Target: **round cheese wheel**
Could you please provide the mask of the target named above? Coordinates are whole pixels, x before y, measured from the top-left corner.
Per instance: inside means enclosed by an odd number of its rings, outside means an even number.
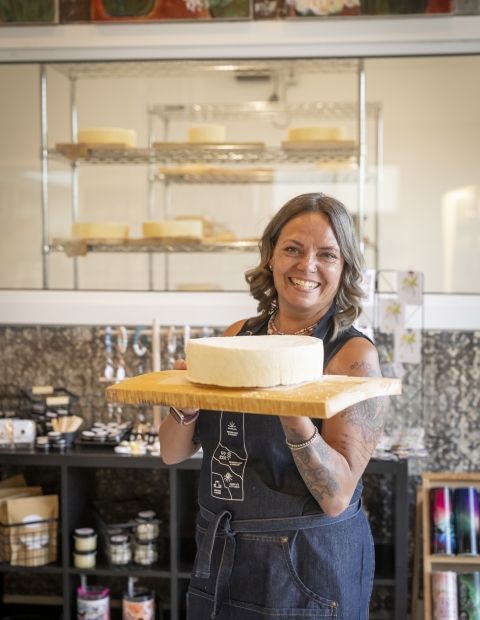
[[[192,126],[188,128],[188,132],[189,142],[204,143],[218,143],[225,142],[226,136],[226,127],[222,125],[213,125],[203,124],[205,125]]]
[[[285,335],[285,336],[226,337],[201,338],[189,340],[186,348],[187,379],[196,383],[229,387],[248,387],[257,388],[296,384],[321,379],[323,372],[323,342],[317,338],[306,336]]]
[[[75,239],[127,239],[129,235],[129,225],[125,223],[113,222],[80,222],[72,224],[72,237]]]
[[[102,144],[107,144],[111,143],[124,144],[129,147],[134,148],[136,147],[137,135],[136,131],[131,129],[117,128],[90,128],[86,129],[78,130],[77,135],[77,143]]]
[[[186,220],[178,220],[155,222],[143,222],[143,238],[173,238],[177,237],[184,238],[202,238],[203,232],[203,227],[201,219],[196,219]]]
[[[328,140],[332,141],[337,140],[345,140],[347,136],[347,131],[345,127],[339,126],[312,126],[308,127],[293,127],[288,130],[288,141],[317,141]]]

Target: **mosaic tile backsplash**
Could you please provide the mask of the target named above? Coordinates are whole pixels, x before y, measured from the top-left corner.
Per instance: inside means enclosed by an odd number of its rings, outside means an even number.
[[[419,474],[422,470],[437,471],[468,472],[480,470],[480,426],[479,422],[480,398],[480,332],[428,331],[424,333],[423,362],[420,366],[404,365],[403,395],[392,398],[388,429],[409,426],[424,426],[430,457],[410,462],[411,474]],[[78,412],[88,424],[106,419],[108,414],[104,395],[105,383],[99,380],[103,377],[106,361],[103,331],[105,326],[94,327],[0,326],[0,383],[27,387],[44,384],[64,387],[79,395]],[[141,363],[145,372],[152,372],[152,359],[150,351],[142,358],[137,357],[132,349],[130,336],[130,345],[124,357],[127,377],[137,375]],[[183,336],[179,335],[174,353],[168,350],[167,334],[161,334],[161,369],[171,368],[174,359],[184,357]],[[393,346],[391,337],[377,333],[376,341],[381,361],[385,362]],[[136,410],[123,412],[124,417],[136,414]],[[112,338],[114,346],[114,367],[119,358],[115,356],[115,338]],[[149,407],[144,412],[148,420],[150,414]]]

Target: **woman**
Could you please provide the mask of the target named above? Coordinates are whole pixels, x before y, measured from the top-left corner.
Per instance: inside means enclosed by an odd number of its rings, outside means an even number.
[[[174,464],[191,456],[202,445],[204,453],[199,488],[200,512],[197,523],[197,543],[199,548],[189,590],[188,619],[250,620],[297,619],[333,617],[345,620],[367,620],[373,577],[373,544],[368,522],[361,508],[361,476],[382,433],[389,401],[378,397],[348,408],[329,420],[237,413],[187,410],[171,412],[159,429],[163,461]],[[260,241],[261,258],[259,266],[245,274],[252,294],[258,301],[259,316],[230,325],[223,336],[241,336],[297,334],[322,338],[325,352],[324,373],[366,377],[380,376],[378,356],[372,343],[351,326],[361,310],[362,291],[360,287],[362,259],[349,213],[341,203],[332,198],[316,193],[300,195],[287,203],[271,220]],[[176,362],[176,369],[185,369],[184,360]]]

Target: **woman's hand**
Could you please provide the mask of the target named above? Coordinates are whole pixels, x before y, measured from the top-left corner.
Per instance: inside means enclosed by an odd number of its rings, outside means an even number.
[[[195,424],[185,425],[180,424],[169,414],[161,424],[159,431],[161,457],[166,464],[175,464],[187,459],[197,452],[201,447],[199,443],[195,444],[192,441],[195,430]],[[185,360],[179,359],[174,362],[174,370],[186,370],[187,368]],[[181,410],[184,414],[189,415],[193,414],[199,409],[193,408],[186,408],[182,407]]]

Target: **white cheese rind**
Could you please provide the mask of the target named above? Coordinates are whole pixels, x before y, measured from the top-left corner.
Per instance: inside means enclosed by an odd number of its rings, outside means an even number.
[[[188,128],[188,134],[189,142],[198,143],[220,143],[225,142],[226,136],[226,127],[222,125],[211,125],[206,124],[202,125],[192,126]]]
[[[137,134],[135,130],[129,129],[111,127],[109,128],[91,128],[78,130],[77,135],[77,143],[102,144],[107,144],[111,143],[126,144],[128,147],[135,148],[137,141]]]
[[[201,239],[203,235],[203,225],[201,219],[196,219],[186,220],[178,220],[155,222],[143,222],[143,238],[167,238],[184,237]]]
[[[345,127],[341,126],[309,126],[305,127],[293,127],[288,130],[288,141],[310,141],[333,140],[345,140],[347,137],[347,131]]]
[[[72,237],[75,239],[127,239],[129,235],[129,224],[118,222],[78,222],[73,224],[72,225]]]
[[[278,385],[289,385],[319,380],[323,374],[323,341],[313,337],[288,335],[284,336],[224,337],[203,338],[189,340],[186,348],[187,379],[195,383],[214,385],[225,387],[250,387],[254,388],[271,387]]]

